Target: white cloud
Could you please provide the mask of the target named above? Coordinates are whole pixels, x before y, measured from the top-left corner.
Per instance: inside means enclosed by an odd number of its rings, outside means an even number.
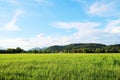
[[[98,27],[102,24],[95,22],[56,22],[58,23],[54,23],[51,25],[59,28],[72,29],[76,29],[77,31],[78,32],[74,33],[74,36],[82,37],[86,35],[91,34],[99,30],[99,29],[96,28]]]
[[[61,22],[55,23],[52,25],[58,28],[71,29],[76,29],[77,31],[70,36],[72,37],[66,37],[68,38],[70,43],[92,43],[90,42],[96,43],[94,42],[99,43],[103,43],[110,44],[119,43],[120,40],[119,39],[120,36],[112,33],[116,33],[120,32],[120,27],[118,27],[120,24],[120,20],[115,21],[109,22],[107,26],[106,25],[106,29],[102,28],[99,28],[103,25],[101,23],[91,22],[70,22],[72,23],[66,22]]]
[[[97,35],[98,36],[94,35],[96,36],[93,35],[102,31],[101,30],[99,27],[101,24],[102,23],[92,22],[59,22],[57,23],[51,24],[54,26],[58,28],[71,29],[71,30],[74,29],[78,30],[74,33],[72,33],[74,34],[70,36],[72,37],[67,36],[68,40],[69,38],[69,43],[75,43],[90,42],[100,42],[96,40],[96,37],[100,37]]]
[[[120,19],[116,20],[113,20],[109,22],[106,26],[105,31],[104,29],[105,32],[114,33],[120,33]]]
[[[73,43],[92,43],[90,42],[96,43],[94,42],[99,43],[104,43],[108,44],[119,43],[120,40],[119,39],[120,36],[119,35],[111,34],[104,32],[101,31],[97,32],[85,35],[86,34],[82,34],[85,36],[80,37],[80,36],[82,33],[77,32],[80,34],[76,35],[66,36],[61,37],[47,36],[42,33],[36,35],[36,36],[30,38],[24,39],[26,38],[18,38],[4,39],[0,39],[0,46],[1,46],[5,48],[13,48],[20,47],[26,50],[36,47],[46,47],[54,45],[65,45]],[[87,30],[88,31],[83,31],[85,32],[89,31]]]
[[[55,22],[57,23],[53,23],[52,25],[59,28],[64,28],[69,29],[74,28],[79,29],[84,28],[88,28],[95,27],[100,25],[100,23],[94,22]]]
[[[71,43],[70,42],[70,37],[66,36],[68,37],[65,36],[61,37],[47,36],[46,36],[42,33],[41,33],[36,36],[37,37],[31,40],[32,41],[37,42],[37,46],[44,47],[54,45],[63,45]]]
[[[66,37],[58,37],[46,36],[42,33],[39,34],[34,37],[27,39],[22,38],[18,38],[4,39],[0,39],[0,46],[4,47],[5,48],[13,48],[20,47],[26,49],[30,49],[34,47],[46,47],[54,45],[61,45],[70,44],[70,38]]]
[[[80,5],[84,10],[86,14],[94,16],[107,17],[119,17],[120,16],[120,12],[119,7],[120,9],[119,0],[92,0],[94,1],[86,0],[72,0],[75,2],[79,3]]]
[[[0,41],[0,45],[6,48],[14,48],[18,46],[22,47],[27,44],[24,44],[24,42],[25,40],[21,38],[14,38],[12,39],[1,39]]]
[[[113,14],[114,10],[114,6],[113,2],[106,3],[104,2],[96,2],[91,5],[89,7],[87,11],[88,15],[89,14],[101,16],[107,16],[112,15],[110,13],[112,12]]]
[[[23,10],[17,10],[14,15],[12,19],[12,20],[7,23],[2,27],[0,27],[0,30],[3,31],[18,31],[22,29],[18,28],[20,27],[16,25],[17,20],[19,15],[21,15],[23,12]]]

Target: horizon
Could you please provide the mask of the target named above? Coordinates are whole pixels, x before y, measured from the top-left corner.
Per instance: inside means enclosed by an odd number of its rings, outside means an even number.
[[[20,48],[24,50],[29,50],[38,48],[41,49],[47,48],[55,46],[66,46],[70,45],[74,44],[72,45],[77,44],[95,44],[108,46],[115,45],[120,45],[120,44],[110,44],[106,45],[108,44],[98,43],[71,43],[73,44],[60,45],[52,45],[44,47],[33,47],[29,49],[25,49],[18,46],[13,48],[9,47],[8,48],[2,47],[0,47],[0,50],[13,49]]]
[[[27,1],[21,0],[0,0],[0,37],[1,35],[0,42],[0,47],[7,48],[14,48],[19,47],[26,50],[27,49],[38,47],[43,48],[41,47],[46,47],[54,45],[65,45],[77,43],[98,43],[107,45],[116,44],[120,44],[120,4],[119,6],[120,1],[118,0],[110,1],[112,0],[63,0],[65,1],[59,0],[31,0]]]

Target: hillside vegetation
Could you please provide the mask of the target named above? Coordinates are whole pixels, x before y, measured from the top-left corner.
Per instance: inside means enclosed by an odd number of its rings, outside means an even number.
[[[120,44],[112,45],[99,44],[95,43],[82,43],[80,44],[73,44],[62,46],[57,45],[53,46],[51,46],[47,48],[44,50],[45,52],[56,53],[120,53]]]
[[[78,44],[71,44],[62,46],[58,45],[51,46],[46,48],[42,48],[40,49],[39,47],[35,48],[33,48],[29,50],[26,51],[22,49],[19,47],[18,47],[15,49],[9,48],[5,50],[6,49],[2,50],[1,48],[0,53],[120,53],[120,44],[110,45],[101,44],[95,43],[80,43]]]

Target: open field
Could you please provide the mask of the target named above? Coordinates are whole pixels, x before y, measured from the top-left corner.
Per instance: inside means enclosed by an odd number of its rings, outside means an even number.
[[[0,54],[0,80],[120,80],[120,54]]]

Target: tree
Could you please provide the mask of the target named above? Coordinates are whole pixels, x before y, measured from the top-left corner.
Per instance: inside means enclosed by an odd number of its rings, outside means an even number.
[[[95,53],[100,53],[101,51],[101,49],[100,48],[96,48]]]
[[[16,50],[12,48],[9,48],[5,51],[8,53],[16,53]]]
[[[21,53],[25,51],[19,47],[16,48],[16,53]]]

